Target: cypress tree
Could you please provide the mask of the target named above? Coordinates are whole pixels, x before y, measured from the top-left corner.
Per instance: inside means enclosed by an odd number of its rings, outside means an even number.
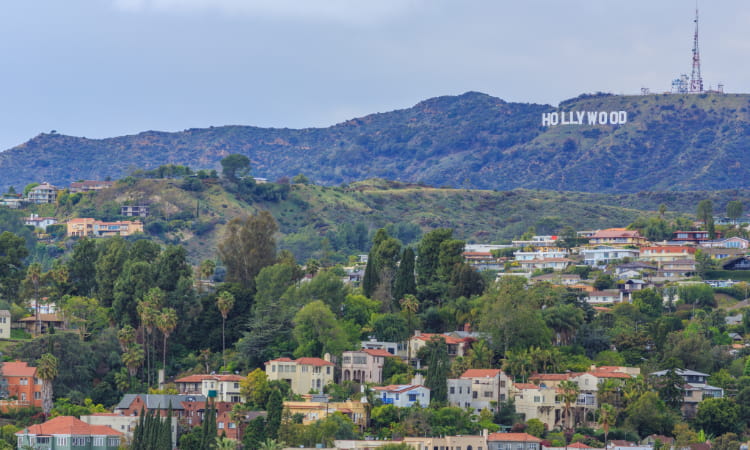
[[[216,410],[213,401],[209,401],[207,404],[207,408],[203,420],[201,436],[201,449],[211,449],[215,448],[217,434],[216,419]]]
[[[270,439],[278,439],[278,433],[281,423],[283,408],[283,401],[281,393],[278,389],[274,389],[270,394],[266,406],[267,415],[266,424],[266,437]]]
[[[414,272],[415,268],[415,255],[414,251],[411,247],[407,247],[403,251],[394,282],[393,295],[397,301],[402,299],[405,295],[410,294],[414,295],[417,293],[415,276]]]
[[[363,294],[370,299],[379,282],[377,266],[377,262],[375,260],[375,248],[373,247],[368,254],[368,260],[362,282]]]

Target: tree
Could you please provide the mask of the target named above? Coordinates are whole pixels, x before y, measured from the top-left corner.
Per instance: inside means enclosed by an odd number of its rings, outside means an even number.
[[[161,312],[157,317],[156,324],[163,336],[163,362],[162,366],[166,372],[166,369],[167,340],[176,327],[177,325],[177,314],[175,309],[171,308],[163,308]]]
[[[433,336],[426,344],[423,350],[424,358],[428,366],[425,378],[425,386],[430,389],[431,402],[438,402],[442,403],[447,401],[447,380],[450,368],[450,363],[448,353],[447,344],[442,336]]]
[[[23,264],[24,259],[28,256],[28,251],[25,245],[24,239],[17,235],[8,231],[3,231],[0,235],[0,297],[7,299],[15,299],[21,282],[24,277]]]
[[[737,200],[734,200],[727,203],[726,211],[727,217],[733,220],[737,220],[742,216],[743,212],[744,206],[742,202]]]
[[[283,399],[281,393],[278,389],[273,389],[269,395],[266,405],[267,416],[266,417],[266,436],[269,438],[274,439],[278,438],[279,426],[280,428],[283,409]]]
[[[602,427],[604,431],[604,442],[606,447],[606,445],[609,431],[610,427],[616,424],[617,413],[615,408],[611,405],[606,403],[600,405],[598,422]]]
[[[663,219],[665,214],[667,210],[667,205],[663,203],[659,205],[658,210],[660,218],[662,218]]]
[[[395,278],[393,290],[393,296],[397,299],[402,299],[407,295],[413,295],[417,293],[415,274],[415,255],[414,250],[410,247],[406,247],[403,251]]]
[[[74,292],[81,296],[91,296],[95,294],[97,286],[96,273],[96,262],[98,255],[95,241],[91,238],[81,238],[73,247],[73,252],[68,263],[70,278]]]
[[[26,276],[23,281],[24,289],[29,297],[34,299],[36,315],[35,330],[35,335],[39,335],[41,332],[40,307],[41,299],[40,291],[42,279],[42,269],[40,263],[33,263],[28,266]]]
[[[735,433],[740,432],[743,427],[740,421],[740,407],[734,400],[727,398],[711,398],[703,400],[698,406],[698,410],[694,422],[697,429],[702,429],[708,434],[718,436],[730,432]]]
[[[625,425],[643,437],[653,434],[667,434],[672,430],[677,419],[676,414],[659,398],[657,393],[648,391],[642,394],[634,401],[628,405],[625,411],[626,415]]]
[[[664,309],[663,304],[663,300],[660,294],[654,290],[649,288],[650,289],[644,289],[633,292],[632,296],[634,305],[644,314],[651,317],[656,317],[660,315]]]
[[[235,182],[249,175],[250,173],[250,160],[247,156],[239,154],[232,154],[227,156],[220,161],[222,168],[222,176],[230,181]]]
[[[418,311],[419,307],[419,302],[415,296],[410,294],[406,294],[400,301],[400,305],[403,311],[405,311],[407,315],[408,329],[410,335],[414,329],[412,320],[414,314]],[[411,345],[407,343],[407,363],[411,369]]]
[[[564,403],[565,414],[568,424],[568,429],[574,429],[576,424],[574,411],[572,405],[576,404],[580,392],[580,388],[576,382],[569,380],[562,380],[558,386],[560,392]]]
[[[234,307],[235,299],[231,293],[227,291],[221,291],[217,297],[217,307],[219,310],[222,317],[222,354],[224,367],[226,367],[225,342],[225,327],[226,321],[229,311]]]
[[[73,327],[78,329],[81,340],[85,340],[90,335],[92,330],[104,328],[107,319],[105,310],[101,308],[97,299],[78,296],[66,296],[61,308],[64,314],[66,319]]]
[[[202,290],[203,286],[203,281],[210,281],[214,274],[216,269],[216,264],[214,260],[210,259],[204,259],[200,264],[198,268],[198,274],[200,278],[199,289]]]
[[[442,243],[447,240],[451,239],[453,233],[452,229],[441,228],[426,233],[421,240],[417,250],[418,258],[416,262],[417,282],[418,286],[426,286],[438,280],[438,270],[440,266],[439,258]]]
[[[42,382],[42,409],[46,417],[49,415],[53,405],[53,382],[58,374],[58,360],[52,353],[44,353],[38,361],[37,376]]]
[[[702,222],[709,233],[709,238],[714,240],[715,236],[714,228],[713,211],[713,205],[710,199],[704,199],[699,202],[697,208],[696,215],[698,220]]]
[[[204,414],[199,441],[201,445],[197,448],[208,450],[213,449],[216,443],[215,440],[217,434],[216,413],[216,408],[213,401],[209,401]]]
[[[334,354],[339,354],[351,346],[345,331],[328,306],[319,299],[306,305],[298,311],[293,320],[294,326],[292,334],[298,346],[294,353],[297,357],[308,356],[322,357],[325,353]]]
[[[276,256],[276,243],[274,235],[278,230],[278,226],[274,218],[269,212],[264,210],[255,215],[232,219],[226,226],[223,237],[218,246],[218,252],[220,257],[227,269],[226,280],[232,282],[236,282],[246,287],[250,286],[254,279],[263,268],[274,264]]]
[[[258,368],[248,374],[246,378],[240,381],[240,394],[245,398],[247,403],[252,407],[258,409],[262,408],[266,405],[270,391],[268,380],[268,377],[264,370]]]

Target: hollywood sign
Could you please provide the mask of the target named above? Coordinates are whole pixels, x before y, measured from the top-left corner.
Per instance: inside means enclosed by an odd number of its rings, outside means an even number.
[[[628,118],[627,111],[565,111],[561,112],[542,113],[542,126],[547,127],[561,125],[621,125],[627,123]]]

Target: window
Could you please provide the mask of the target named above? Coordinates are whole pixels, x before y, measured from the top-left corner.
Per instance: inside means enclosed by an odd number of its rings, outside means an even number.
[[[93,446],[97,447],[101,447],[105,445],[105,438],[103,437],[94,437],[93,440]]]
[[[26,393],[21,393],[21,401],[25,401],[27,400],[27,396]]]
[[[229,422],[228,427],[230,429],[235,429],[236,427],[236,423],[232,422]]]
[[[26,378],[21,378],[20,381],[20,385],[24,386],[28,385],[28,379]]]
[[[237,382],[235,383],[234,384],[234,389],[238,389],[239,387],[239,383]]]
[[[473,391],[472,393],[472,397],[473,399],[477,399],[478,397],[478,393],[477,391]]]
[[[41,392],[34,392],[34,399],[37,400],[41,399]]]
[[[408,394],[409,401],[411,402],[415,402],[417,399],[417,394]]]
[[[45,437],[37,436],[36,439],[36,443],[39,444],[47,444],[47,445],[51,444],[51,438],[49,437]]]
[[[330,375],[331,371],[331,367],[330,366],[326,368],[326,374]]]
[[[218,429],[224,429],[224,422],[218,422]]]
[[[56,445],[61,446],[66,446],[68,445],[67,438],[68,440],[67,436],[62,436],[64,437],[57,437],[56,440]]]
[[[74,446],[85,446],[86,444],[86,438],[84,437],[72,437],[71,442],[72,440],[71,445]]]
[[[450,394],[455,394],[455,387],[451,386],[450,389]]]
[[[484,397],[489,398],[491,398],[493,396],[493,392],[491,391],[485,391],[484,393]]]
[[[118,437],[112,437],[108,438],[108,446],[117,447],[119,447],[120,443],[120,438]]]

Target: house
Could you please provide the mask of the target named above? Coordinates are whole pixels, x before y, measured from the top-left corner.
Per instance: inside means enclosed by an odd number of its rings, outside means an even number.
[[[576,274],[550,273],[532,277],[530,281],[533,283],[544,282],[549,282],[555,285],[571,287],[576,285],[580,283],[581,281],[580,275]]]
[[[113,412],[117,414],[129,416],[138,416],[142,410],[146,412],[153,411],[159,416],[166,417],[171,406],[173,414],[178,420],[190,417],[189,411],[200,411],[201,417],[206,404],[207,398],[201,395],[179,395],[157,394],[125,394],[121,400],[114,408]],[[200,424],[200,419],[196,423],[192,423],[192,425]]]
[[[0,206],[6,206],[11,209],[20,209],[23,204],[24,204],[25,200],[20,198],[14,197],[2,196],[4,197],[0,197]]]
[[[653,450],[653,447],[648,445],[640,444],[623,440],[610,440],[606,445],[605,450]]]
[[[701,242],[699,246],[702,248],[713,248],[736,249],[746,249],[750,248],[750,241],[746,239],[736,236],[727,238],[705,241]]]
[[[672,241],[684,243],[688,243],[699,244],[706,241],[710,241],[709,232],[707,231],[675,231],[672,237]]]
[[[461,436],[422,437],[404,437],[402,443],[409,445],[416,450],[451,449],[460,450],[483,450],[487,448],[487,435],[463,435]]]
[[[655,272],[658,268],[654,265],[647,264],[643,262],[635,261],[634,262],[626,263],[615,266],[615,274],[620,278],[635,278],[641,276],[645,273],[647,274]]]
[[[284,401],[284,409],[289,411],[290,415],[302,414],[302,423],[306,425],[325,418],[337,412],[345,415],[351,419],[354,424],[365,426],[365,421],[366,415],[365,408],[366,402],[348,400],[344,402],[329,402],[327,395],[303,395],[304,401]]]
[[[539,236],[534,236],[530,239],[526,240],[512,240],[512,246],[518,248],[532,248],[535,250],[548,251],[559,250],[559,246],[557,244],[558,236],[546,235]]]
[[[216,422],[217,436],[225,435],[228,438],[237,441],[241,441],[241,435],[246,427],[248,422],[254,420],[259,417],[266,417],[267,413],[266,411],[250,411],[242,413],[242,417],[239,421],[233,410],[223,410],[219,412],[217,410]]]
[[[639,249],[632,249],[617,247],[610,245],[598,245],[591,248],[582,249],[580,253],[583,257],[584,264],[591,266],[605,266],[616,261],[621,261],[626,259],[634,260],[638,258],[640,254]]]
[[[608,289],[606,290],[589,292],[586,301],[590,304],[611,304],[618,303],[622,302],[624,298],[623,294],[620,290],[616,289]]]
[[[11,339],[11,314],[9,310],[0,310],[0,339]]]
[[[355,351],[345,351],[342,355],[342,381],[354,381],[358,383],[371,383],[380,384],[383,382],[382,373],[386,358],[396,356],[383,349],[362,349]]]
[[[708,374],[686,369],[674,369],[674,372],[683,379],[685,384],[683,386],[684,392],[683,403],[681,408],[684,418],[693,418],[697,412],[698,404],[707,398],[720,398],[724,397],[724,392],[722,388],[712,386],[707,383]],[[651,373],[651,376],[660,377],[667,375],[669,371],[667,370],[660,371]]]
[[[470,408],[478,413],[485,409],[494,412],[498,403],[506,401],[509,397],[509,388],[513,381],[500,369],[469,369],[456,379],[448,379],[448,404],[464,408]]]
[[[34,315],[20,319],[19,319],[18,323],[22,324],[23,328],[29,333],[35,336],[46,333],[51,328],[60,330],[65,329],[64,324],[64,320],[56,314],[50,314],[40,313],[38,316]]]
[[[610,229],[600,230],[593,234],[589,239],[589,244],[594,245],[604,244],[618,246],[625,246],[629,245],[636,246],[641,246],[647,244],[647,239],[641,235],[637,230],[627,230],[623,228],[612,228]]]
[[[77,218],[71,220],[66,223],[67,229],[66,237],[89,237],[128,236],[138,233],[142,233],[144,230],[142,221],[125,221],[107,222],[101,221],[91,218]]]
[[[550,387],[543,383],[539,385],[528,383],[515,383],[513,386],[513,395],[516,412],[523,417],[523,421],[527,421],[531,419],[538,419],[550,429],[562,424],[563,416],[564,404],[559,397],[558,390],[554,387]]]
[[[92,191],[96,191],[108,188],[112,186],[115,183],[111,181],[85,180],[78,182],[72,182],[69,187],[70,193],[79,193]]]
[[[40,217],[36,214],[31,213],[29,217],[24,218],[24,224],[29,226],[33,226],[35,228],[40,228],[46,230],[47,226],[57,224],[57,219],[53,217]]]
[[[463,253],[464,261],[476,269],[481,271],[486,270],[500,270],[504,267],[504,263],[507,258],[502,258],[494,257],[490,251],[464,251]]]
[[[561,271],[574,262],[567,258],[540,258],[538,259],[518,261],[519,264],[523,270],[530,271],[547,269],[551,269],[554,271]]]
[[[445,340],[448,348],[448,354],[451,359],[457,356],[465,356],[468,350],[470,345],[474,340],[473,338],[460,338],[444,334],[423,333],[417,329],[410,339],[408,344],[411,348],[411,357],[415,359],[420,349],[425,346],[428,342],[434,338],[441,338]]]
[[[9,409],[21,406],[26,407],[31,406],[41,408],[42,404],[42,381],[36,377],[37,368],[28,366],[26,362],[17,360],[12,362],[5,362],[0,365],[0,375],[4,389],[7,384],[7,396],[16,400],[0,401],[0,410],[5,411]]]
[[[30,448],[36,450],[45,450],[54,449],[61,450],[76,449],[107,450],[117,450],[124,441],[124,435],[107,426],[88,424],[72,416],[59,416],[40,424],[29,426],[15,433],[18,440],[18,449]]]
[[[598,408],[597,399],[598,387],[607,380],[615,380],[623,382],[632,378],[640,373],[640,368],[612,367],[597,367],[593,366],[589,371],[571,376],[571,380],[578,384],[580,391],[576,405],[590,410]]]
[[[488,450],[541,450],[541,446],[542,440],[536,437],[526,433],[490,433],[487,438],[487,446]]]
[[[120,215],[130,217],[145,217],[149,216],[150,211],[150,207],[147,205],[126,205],[121,207]]]
[[[334,381],[334,364],[328,360],[331,358],[327,355],[326,359],[311,357],[305,357],[295,360],[285,357],[265,362],[265,370],[268,377],[269,381],[278,380],[285,380],[290,386],[292,391],[296,394],[306,394],[313,390],[322,393],[324,387]]]
[[[369,339],[371,340],[365,341],[361,341],[360,345],[362,349],[381,349],[386,351],[392,355],[399,356],[405,359],[407,355],[406,354],[406,345],[403,343],[401,343],[378,341],[374,338]]]
[[[421,385],[406,384],[408,385],[399,385],[377,386],[372,388],[376,393],[378,398],[385,404],[392,404],[398,407],[409,407],[418,404],[422,407],[428,407],[430,402],[430,389]]]
[[[117,413],[95,413],[90,415],[84,415],[80,416],[80,420],[90,425],[99,426],[106,426],[123,434],[126,441],[131,441],[133,437],[133,433],[139,421],[139,416],[135,415],[125,415]],[[177,442],[178,421],[177,417],[173,416],[171,422],[171,427],[172,441]]]
[[[696,261],[692,259],[679,259],[663,263],[661,269],[657,272],[657,276],[670,279],[675,278],[679,278],[692,276],[696,269]]]
[[[518,262],[523,261],[527,261],[543,259],[556,258],[565,258],[568,254],[567,250],[561,249],[553,249],[549,250],[523,251],[518,251],[514,252],[514,260]]]
[[[666,245],[662,246],[651,246],[641,248],[640,255],[640,260],[657,263],[660,268],[663,263],[676,260],[691,259],[695,259],[696,248],[682,245]]]
[[[56,202],[57,196],[58,188],[48,183],[45,182],[38,185],[29,190],[26,200],[31,203],[38,204],[47,204]]]
[[[739,257],[728,261],[721,266],[725,270],[750,270],[750,257],[745,256]]]
[[[631,292],[641,290],[645,288],[648,283],[645,281],[638,279],[628,279],[621,285],[621,289],[627,292]]]
[[[246,401],[240,394],[240,382],[246,378],[233,374],[212,374],[210,375],[192,375],[175,380],[179,393],[185,395],[201,395],[210,398],[214,398],[216,401],[236,403]]]

